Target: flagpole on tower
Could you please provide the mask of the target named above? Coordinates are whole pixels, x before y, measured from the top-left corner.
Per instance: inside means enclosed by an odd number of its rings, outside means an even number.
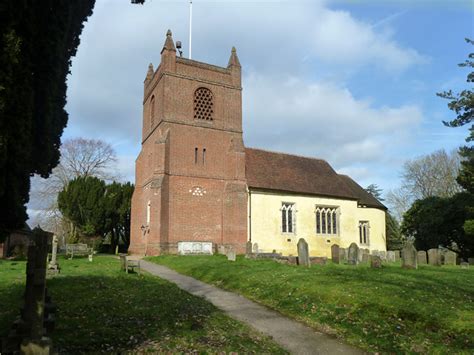
[[[192,59],[192,0],[190,0],[190,4],[189,19],[189,59]]]

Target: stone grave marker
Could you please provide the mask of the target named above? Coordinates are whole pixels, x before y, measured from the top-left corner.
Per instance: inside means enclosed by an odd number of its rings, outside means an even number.
[[[347,250],[344,248],[339,248],[339,263],[342,264],[346,263],[347,259]]]
[[[399,249],[398,251],[397,249],[395,252],[394,250],[395,256],[395,262],[399,262],[401,258],[400,253]]]
[[[395,252],[393,251],[387,251],[387,256],[386,261],[389,262],[395,262]]]
[[[334,243],[331,247],[331,258],[333,263],[338,264],[340,263],[340,250],[339,245],[335,244]]]
[[[427,263],[427,255],[426,251],[418,251],[417,254],[417,261],[419,265],[426,265]]]
[[[382,268],[382,260],[380,256],[376,255],[370,255],[370,267],[373,268]]]
[[[357,265],[358,263],[358,254],[359,248],[356,243],[351,243],[350,247],[349,245],[348,258],[348,264],[351,265]]]
[[[462,269],[465,269],[469,268],[469,263],[467,262],[462,262],[461,261],[460,266]]]
[[[432,248],[434,249],[428,249],[428,261],[429,265],[436,266],[441,266],[441,257],[439,249]]]
[[[58,242],[58,238],[55,234],[53,237],[52,244],[52,255],[51,260],[48,265],[48,272],[55,273],[59,273],[60,271],[59,266],[57,262],[57,254]]]
[[[234,249],[233,248],[229,248],[229,250],[227,252],[227,257],[228,261],[236,261],[236,254]]]
[[[362,259],[361,263],[366,264],[368,264],[370,260],[370,253],[363,253],[362,255]]]
[[[297,244],[298,256],[298,264],[303,266],[310,267],[309,250],[308,245],[304,238],[300,238]]]
[[[254,243],[252,248],[253,252],[253,253],[258,254],[259,252],[258,243]]]
[[[474,265],[474,258],[468,258],[468,261],[469,265]]]
[[[252,254],[252,246],[253,246],[251,241],[248,241],[246,244],[246,255],[248,255]]]
[[[402,250],[402,267],[405,268],[410,268],[417,269],[417,252],[415,248],[412,243],[407,243]]]
[[[457,254],[454,252],[449,250],[445,252],[444,257],[444,264],[447,265],[456,265]]]

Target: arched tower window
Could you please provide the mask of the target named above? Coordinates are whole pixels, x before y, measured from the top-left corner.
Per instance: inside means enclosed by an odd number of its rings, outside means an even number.
[[[152,128],[154,124],[155,108],[155,98],[154,94],[151,98],[150,103],[150,125]]]
[[[213,99],[213,95],[211,91],[207,88],[201,87],[196,90],[194,94],[194,118],[197,119],[209,121],[213,121],[214,106]]]

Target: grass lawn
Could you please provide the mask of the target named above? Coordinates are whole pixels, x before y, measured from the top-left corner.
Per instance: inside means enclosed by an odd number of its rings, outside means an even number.
[[[271,260],[250,260],[239,256],[236,262],[228,262],[225,256],[163,256],[148,258],[154,262],[166,265],[180,272],[225,289],[236,291],[282,313],[302,321],[319,330],[334,334],[352,344],[371,352],[396,353],[430,353],[447,354],[459,353],[474,354],[474,269],[461,269],[457,267],[438,267],[422,266],[417,270],[405,270],[395,264],[386,266],[382,269],[372,269],[367,266],[326,265],[307,268],[280,264]]]
[[[212,353],[221,352],[286,353],[270,340],[248,327],[228,317],[209,303],[178,289],[175,285],[147,274],[126,274],[120,271],[119,260],[108,256],[99,256],[91,263],[85,258],[76,258],[72,260],[60,259],[61,274],[47,281],[49,291],[58,308],[55,331],[52,335],[54,347],[62,353],[131,352],[185,352]],[[26,263],[0,260],[0,336],[4,336],[8,333],[11,323],[19,313],[24,284]]]

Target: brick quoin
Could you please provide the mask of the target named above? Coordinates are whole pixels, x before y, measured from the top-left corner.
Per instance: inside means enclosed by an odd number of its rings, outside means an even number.
[[[144,83],[142,147],[136,161],[136,172],[135,189],[132,199],[131,230],[131,241],[129,251],[134,254],[147,255],[176,254],[178,242],[185,241],[212,242],[215,248],[221,245],[234,247],[238,253],[244,253],[247,239],[247,185],[245,175],[245,151],[242,135],[241,67],[236,52],[233,47],[227,68],[215,66],[176,56],[176,50],[169,30],[161,54],[161,63],[155,71],[151,63]]]

